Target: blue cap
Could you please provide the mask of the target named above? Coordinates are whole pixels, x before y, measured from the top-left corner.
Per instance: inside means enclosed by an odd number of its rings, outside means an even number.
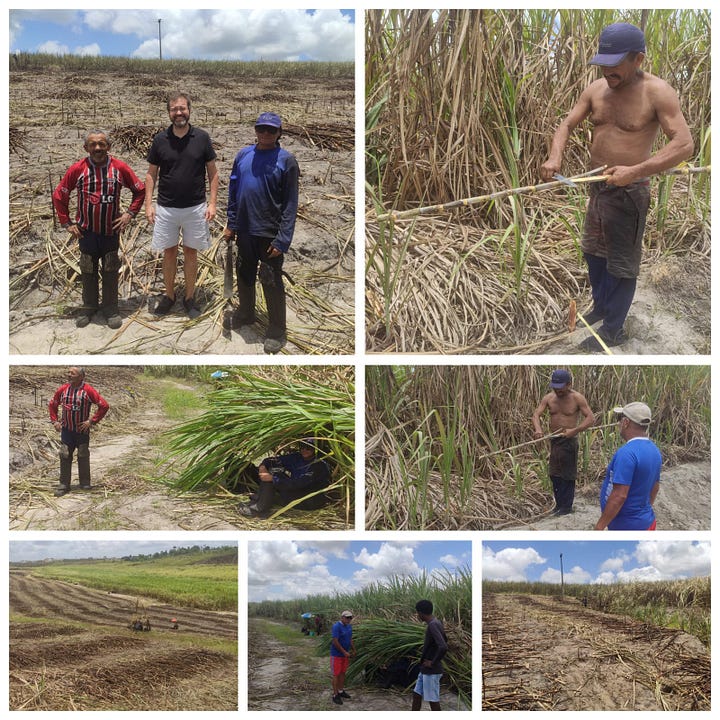
[[[256,127],[262,125],[278,128],[282,128],[282,122],[280,116],[274,113],[270,112],[266,112],[261,114],[260,115],[255,124]]]
[[[572,377],[571,373],[567,370],[563,369],[557,369],[552,372],[550,387],[558,389],[564,387],[572,382]]]
[[[590,60],[589,64],[611,67],[619,65],[625,58],[629,52],[646,52],[645,37],[643,31],[634,25],[627,23],[616,23],[608,26],[601,32],[599,43],[599,52]]]

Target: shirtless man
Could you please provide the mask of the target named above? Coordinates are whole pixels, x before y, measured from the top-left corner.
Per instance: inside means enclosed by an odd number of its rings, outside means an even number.
[[[645,53],[645,40],[643,31],[629,23],[616,23],[605,28],[600,35],[599,52],[588,63],[601,66],[603,77],[589,85],[554,134],[548,159],[541,168],[541,177],[547,181],[560,171],[564,150],[572,132],[585,118],[589,118],[593,128],[590,156],[591,167],[606,166],[607,182],[590,184],[588,206],[581,246],[587,263],[594,307],[585,317],[590,324],[604,321],[597,333],[608,346],[617,346],[627,339],[623,326],[634,296],[642,252],[642,240],[649,203],[649,177],[672,167],[691,156],[694,145],[676,93],[666,82],[640,69]],[[598,351],[603,349],[593,336],[580,345],[584,350]],[[660,128],[668,140],[653,156],[652,149]]]
[[[595,424],[595,418],[584,396],[572,388],[572,377],[570,371],[563,369],[555,369],[552,374],[550,383],[552,391],[544,396],[532,417],[535,440],[545,436],[539,420],[546,410],[550,413],[550,431],[559,435],[552,438],[549,462],[549,471],[555,502],[554,515],[565,515],[572,512],[577,472],[578,434]],[[578,424],[582,415],[582,421]]]

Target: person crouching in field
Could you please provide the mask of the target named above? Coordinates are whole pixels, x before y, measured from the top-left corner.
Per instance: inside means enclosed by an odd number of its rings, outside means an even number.
[[[127,227],[142,207],[145,197],[145,187],[128,165],[109,154],[111,145],[107,132],[93,129],[85,136],[84,147],[89,155],[70,167],[53,193],[52,200],[59,221],[72,238],[79,241],[83,307],[75,322],[77,327],[87,327],[99,307],[98,269],[102,263],[102,310],[109,327],[113,329],[121,328],[122,323],[118,306],[119,236]],[[133,197],[127,211],[120,213],[120,195],[123,187],[130,189]],[[77,194],[77,209],[74,221],[70,219],[69,210],[70,196],[74,189]]]

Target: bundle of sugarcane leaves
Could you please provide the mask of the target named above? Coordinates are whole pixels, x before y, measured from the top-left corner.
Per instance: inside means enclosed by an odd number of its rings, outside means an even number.
[[[162,462],[162,477],[180,492],[213,492],[227,497],[247,468],[265,458],[292,450],[300,439],[311,437],[316,440],[317,456],[327,462],[331,471],[331,485],[326,492],[337,501],[333,504],[333,514],[344,513],[347,523],[352,516],[352,500],[354,496],[354,373],[352,368],[340,366],[279,366],[236,368],[231,369],[218,388],[206,395],[207,411],[163,434],[167,451]],[[280,516],[300,501],[296,501],[274,513],[273,517]]]

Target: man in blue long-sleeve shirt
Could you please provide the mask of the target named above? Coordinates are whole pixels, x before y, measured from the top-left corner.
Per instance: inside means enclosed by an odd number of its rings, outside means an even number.
[[[235,158],[229,182],[228,219],[223,238],[229,242],[235,239],[239,251],[236,265],[239,306],[229,321],[232,328],[255,323],[255,283],[257,275],[262,286],[268,313],[268,326],[264,349],[265,353],[278,353],[286,343],[286,303],[282,275],[283,256],[289,249],[293,237],[298,205],[299,168],[295,156],[280,147],[279,140],[282,133],[282,120],[276,113],[266,112],[260,115],[255,123],[256,144],[242,149]]]

